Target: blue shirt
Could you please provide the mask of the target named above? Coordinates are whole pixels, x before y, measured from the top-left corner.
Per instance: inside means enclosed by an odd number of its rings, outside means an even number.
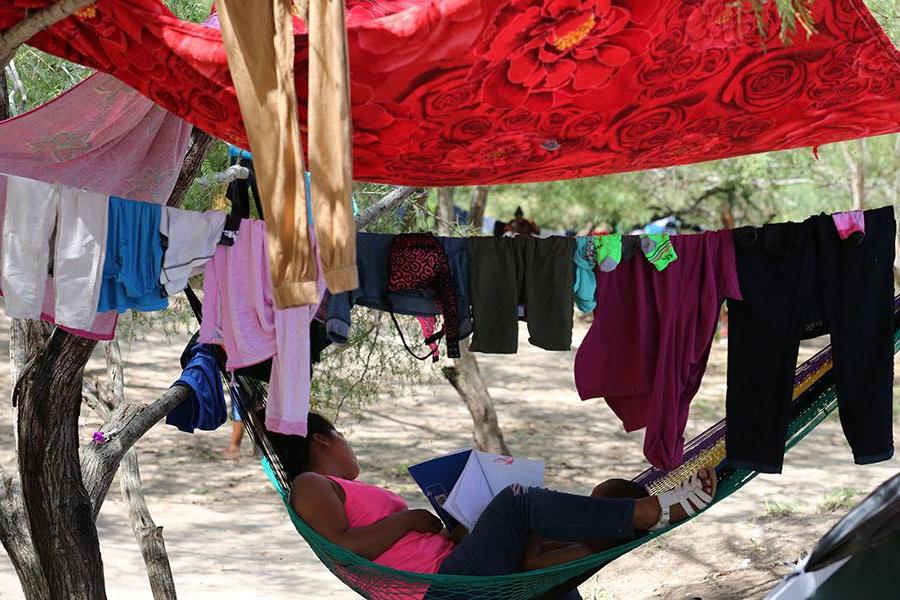
[[[128,200],[112,196],[109,201],[106,253],[97,312],[117,311],[121,313],[131,308],[143,311],[161,310],[168,307],[168,298],[164,297],[159,281],[164,251],[159,230],[162,207],[158,204]]]

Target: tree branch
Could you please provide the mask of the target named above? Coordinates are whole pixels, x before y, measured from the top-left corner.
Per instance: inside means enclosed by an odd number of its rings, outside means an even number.
[[[145,563],[154,600],[176,600],[176,592],[170,565],[162,534],[163,528],[154,523],[145,500],[141,480],[136,449],[132,448],[124,454],[120,469],[120,488],[122,496],[128,505],[129,519]]]
[[[416,193],[424,193],[424,189],[404,186],[396,188],[358,215],[355,220],[358,229],[363,229],[373,222],[384,213],[396,209],[400,204],[411,196]]]
[[[29,39],[42,30],[49,27],[79,10],[92,4],[97,0],[61,0],[32,14],[28,14],[21,20],[0,35],[0,67],[5,66],[13,56],[20,45],[26,43]]]
[[[81,469],[85,487],[91,502],[94,520],[110,487],[115,474],[124,455],[146,432],[170,411],[190,397],[190,389],[183,386],[175,386],[167,390],[159,399],[148,405],[138,403],[124,402],[116,407],[101,429],[109,439],[104,443],[92,443],[82,448],[81,457]]]

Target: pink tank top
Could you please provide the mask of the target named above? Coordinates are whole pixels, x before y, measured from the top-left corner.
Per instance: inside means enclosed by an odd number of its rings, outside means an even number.
[[[400,570],[422,573],[436,573],[441,563],[454,549],[455,545],[440,534],[413,532],[409,532],[374,560],[375,563]],[[408,505],[399,495],[379,487],[359,482],[328,476],[331,480],[340,485],[345,494],[344,508],[350,528],[367,526],[392,515],[408,509]]]

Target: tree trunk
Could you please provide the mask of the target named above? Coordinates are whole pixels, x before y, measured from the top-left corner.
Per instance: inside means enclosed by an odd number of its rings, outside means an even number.
[[[488,452],[509,455],[510,451],[505,442],[490,395],[475,357],[469,350],[467,340],[461,340],[460,345],[461,358],[454,360],[454,366],[442,368],[443,374],[459,393],[472,417],[474,438],[478,449]]]
[[[452,225],[455,224],[454,213],[454,205],[453,200],[456,188],[450,187],[437,188],[438,207],[435,218],[438,235],[445,236],[449,236],[452,232]]]
[[[9,89],[5,66],[6,65],[0,66],[0,121],[7,119],[12,116],[9,104]]]
[[[45,575],[52,598],[106,599],[104,577],[97,533],[93,520],[90,500],[82,481],[78,450],[78,419],[81,402],[81,384],[84,366],[97,342],[67,333],[57,328],[37,357],[25,368],[15,388],[14,399],[19,406],[18,427],[19,472],[34,547]]]
[[[176,593],[174,583],[162,533],[163,527],[155,526],[144,498],[137,454],[133,447],[123,457],[119,472],[121,493],[128,506],[130,522],[146,566],[154,600],[176,600]]]
[[[473,227],[480,230],[483,226],[487,197],[489,189],[487,186],[475,186],[472,191],[470,213],[470,222]]]
[[[26,598],[41,600],[49,600],[50,596],[46,579],[33,544],[18,471],[7,475],[0,470],[0,539],[17,573]],[[44,322],[21,319],[12,319],[10,325],[10,337],[9,344],[11,389],[14,389],[21,373],[29,362],[33,360],[48,338],[51,330],[50,326]],[[16,406],[12,406],[13,432],[14,446],[18,445],[18,429],[16,425],[18,410]],[[10,403],[12,404],[13,392],[11,392]]]
[[[190,186],[199,171],[206,154],[216,139],[194,126],[191,133],[191,143],[188,149],[177,180],[166,205],[176,207],[180,205]]]
[[[26,598],[30,600],[50,600],[49,588],[33,544],[23,499],[20,480],[18,474],[6,475],[0,468],[0,540],[15,569]]]
[[[854,156],[850,149],[850,144],[855,142],[846,142],[841,145],[845,160],[848,167],[848,172],[852,198],[853,202],[853,210],[865,210],[865,179],[868,150],[866,140],[862,140],[856,140],[855,144],[859,152],[859,156]]]

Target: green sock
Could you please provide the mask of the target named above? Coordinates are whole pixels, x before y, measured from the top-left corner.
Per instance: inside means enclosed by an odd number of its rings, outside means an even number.
[[[641,248],[648,261],[655,266],[658,271],[662,271],[671,263],[677,259],[677,255],[668,234],[641,234]]]
[[[617,233],[599,236],[594,237],[596,262],[602,272],[609,272],[614,270],[621,261],[622,253],[622,235]]]

